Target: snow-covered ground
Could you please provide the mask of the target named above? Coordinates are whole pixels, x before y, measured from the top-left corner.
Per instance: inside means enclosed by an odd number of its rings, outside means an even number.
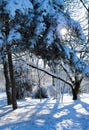
[[[72,102],[72,97],[67,95],[64,96],[64,101],[63,105],[57,98],[57,100],[49,99],[42,99],[41,101],[37,99],[26,98],[26,99],[18,101],[18,109],[13,111],[11,106],[7,106],[6,103],[6,98],[5,93],[0,93],[0,130],[89,130],[89,94],[84,94],[80,97],[82,98],[74,102],[73,100]]]

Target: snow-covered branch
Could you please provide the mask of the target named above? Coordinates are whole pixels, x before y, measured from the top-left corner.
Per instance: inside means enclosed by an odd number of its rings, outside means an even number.
[[[89,64],[87,64],[82,60],[79,58],[78,57],[74,51],[66,46],[64,46],[64,54],[66,58],[71,64],[74,68],[84,76],[89,77]]]
[[[29,63],[26,61],[22,59],[21,60],[27,64],[29,66],[33,68],[41,71],[53,77],[62,81],[72,87],[72,84],[70,82],[66,81],[59,76],[45,69],[35,65],[36,64],[30,63],[32,62]],[[18,57],[17,54],[16,57]]]
[[[37,69],[53,77],[62,81],[72,87],[72,84],[66,81],[60,77],[53,73],[52,73],[49,71],[37,66],[30,63],[28,63],[26,64],[33,68]]]

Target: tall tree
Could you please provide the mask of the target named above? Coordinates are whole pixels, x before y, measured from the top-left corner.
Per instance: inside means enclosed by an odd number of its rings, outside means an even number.
[[[9,69],[10,81],[12,88],[12,93],[14,97],[12,98],[14,101],[13,105],[13,109],[17,109],[16,101],[15,86],[13,64],[12,55],[12,51],[14,50],[19,51],[23,51],[27,49],[28,49],[35,54],[45,60],[46,59],[47,61],[60,59],[61,58],[65,60],[66,59],[69,61],[78,69],[79,66],[75,65],[77,61],[74,61],[78,59],[74,51],[63,45],[62,38],[61,29],[65,28],[70,32],[75,32],[73,33],[77,35],[75,36],[83,40],[84,38],[82,31],[82,30],[79,23],[73,20],[65,10],[65,4],[63,0],[48,0],[44,1],[36,0],[19,0],[21,1],[15,0],[3,0],[0,4],[0,29],[1,41],[0,45],[4,47],[5,47],[7,53],[6,54],[8,58]],[[78,62],[82,65],[84,63],[80,62]]]
[[[6,90],[7,100],[7,104],[10,105],[12,104],[12,94],[10,84],[9,76],[8,73],[9,75],[8,70],[8,65],[7,60],[6,62],[4,58],[3,63],[3,67],[5,79],[6,85]]]
[[[18,22],[15,16],[15,15],[18,16],[14,13],[16,13],[16,10],[20,10],[19,12],[23,13],[22,14],[26,12],[20,7],[24,4],[21,1],[20,5],[17,0],[17,4],[14,0],[13,1],[9,0],[10,1],[1,1],[0,4],[0,33],[1,37],[0,40],[1,38],[0,44],[1,48],[3,47],[5,51],[2,51],[6,53],[3,55],[7,55],[6,58],[7,56],[8,66],[5,62],[4,67],[4,71],[6,82],[6,90],[10,85],[12,88],[12,103],[13,109],[16,109],[17,108],[16,95],[16,89],[14,75],[13,63],[12,58],[12,53],[11,49],[13,45],[14,44],[15,44],[21,39],[21,35],[20,34],[17,30],[19,27]],[[30,9],[31,5],[31,4],[28,0],[28,3],[25,9],[28,9],[28,5]],[[8,93],[7,91],[7,96],[9,99]],[[11,104],[11,102],[8,102],[8,104]],[[10,78],[10,83],[9,81]],[[13,10],[12,8],[13,6]],[[16,6],[17,5],[19,6]]]

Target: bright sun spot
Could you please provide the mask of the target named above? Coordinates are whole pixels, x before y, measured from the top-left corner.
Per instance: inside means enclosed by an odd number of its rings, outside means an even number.
[[[68,32],[66,28],[65,27],[61,29],[60,32],[62,36],[66,35]]]

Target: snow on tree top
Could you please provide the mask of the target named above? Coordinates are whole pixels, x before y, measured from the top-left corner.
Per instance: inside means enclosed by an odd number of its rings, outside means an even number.
[[[86,65],[83,71],[83,74],[89,77],[89,65]]]
[[[19,10],[22,14],[26,14],[30,11],[28,10],[33,10],[33,6],[31,2],[28,0],[5,0],[6,4],[7,2],[5,9],[9,14],[10,18],[16,17],[15,16],[16,10]]]
[[[7,40],[10,45],[13,41],[14,40],[15,41],[16,40],[20,40],[21,38],[21,34],[14,29],[12,28],[9,33],[8,38]]]

